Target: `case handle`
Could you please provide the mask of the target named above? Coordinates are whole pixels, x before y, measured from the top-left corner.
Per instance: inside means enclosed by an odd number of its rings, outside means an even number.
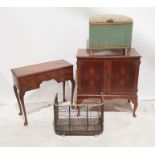
[[[107,23],[113,23],[115,21],[112,19],[107,19]]]

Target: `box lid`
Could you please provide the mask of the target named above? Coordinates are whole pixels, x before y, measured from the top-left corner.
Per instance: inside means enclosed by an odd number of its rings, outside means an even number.
[[[132,18],[128,17],[128,16],[113,14],[105,14],[103,15],[99,15],[93,16],[89,18],[89,23],[92,24],[123,24],[127,23],[128,24],[132,24],[133,22]]]

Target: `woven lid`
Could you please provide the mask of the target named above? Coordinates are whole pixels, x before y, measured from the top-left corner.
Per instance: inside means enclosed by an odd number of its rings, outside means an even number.
[[[128,17],[128,16],[112,14],[106,14],[102,15],[99,15],[93,16],[89,18],[89,23],[92,24],[116,24],[131,23],[132,25],[133,21],[132,18]]]

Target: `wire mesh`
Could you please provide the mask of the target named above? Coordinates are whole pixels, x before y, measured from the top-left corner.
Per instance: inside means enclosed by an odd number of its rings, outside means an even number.
[[[99,103],[101,104],[86,104],[76,106],[59,104],[54,104],[54,122],[55,132],[60,135],[97,135],[103,132],[103,125],[104,117],[103,113],[104,111],[104,107],[103,103]]]

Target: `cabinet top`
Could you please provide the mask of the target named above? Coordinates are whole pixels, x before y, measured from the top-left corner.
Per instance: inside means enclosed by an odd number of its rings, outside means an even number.
[[[135,50],[137,49],[131,48],[131,49],[125,52],[125,53],[124,55],[123,50],[114,50],[98,51],[93,51],[91,55],[88,49],[78,49],[76,57],[79,58],[99,58],[103,59],[106,58],[104,59],[119,58],[139,58],[142,56]]]

